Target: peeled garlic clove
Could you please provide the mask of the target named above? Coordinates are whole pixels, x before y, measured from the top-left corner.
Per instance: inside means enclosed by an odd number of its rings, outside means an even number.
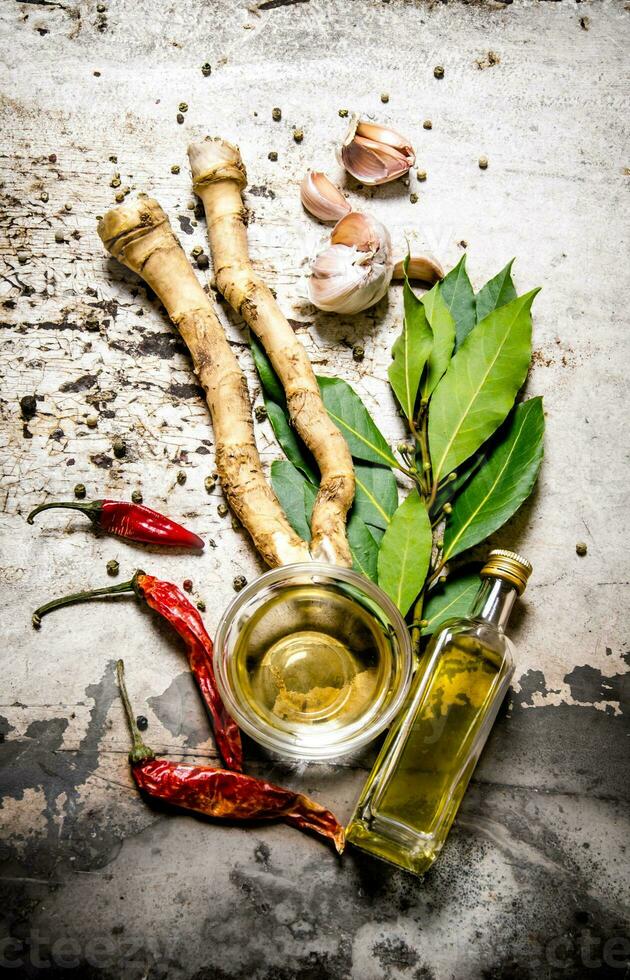
[[[407,277],[411,280],[415,280],[431,284],[438,282],[444,277],[444,272],[441,266],[434,260],[428,256],[412,256],[409,260],[409,264],[407,272]],[[404,279],[404,259],[395,263],[392,277],[395,281]]]
[[[309,171],[303,179],[300,188],[301,201],[306,210],[321,221],[337,221],[351,210],[350,205],[339,190],[323,172]]]
[[[379,125],[354,120],[341,149],[341,160],[347,171],[364,184],[375,185],[386,183],[406,174],[415,162],[415,153],[408,140],[396,131]]]

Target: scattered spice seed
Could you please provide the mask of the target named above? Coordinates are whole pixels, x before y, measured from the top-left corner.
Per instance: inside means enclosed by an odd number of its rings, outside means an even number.
[[[432,122],[430,119],[426,119],[423,123],[423,128],[426,130],[431,130],[432,128]]]
[[[64,232],[61,230],[56,230],[54,236],[56,244],[57,243],[63,243],[65,240]]]
[[[109,161],[112,163],[116,163],[118,162],[117,155],[110,155],[109,157]]]
[[[193,587],[193,583],[191,579],[185,579],[182,584],[182,586],[185,592],[190,593],[192,592]]]
[[[121,183],[121,179],[120,179],[119,175],[115,175],[112,179],[110,183],[111,188],[115,188],[120,187]]]
[[[268,154],[268,159],[273,162],[276,162],[278,159],[278,155],[276,151],[270,151]]]
[[[576,544],[575,549],[577,555],[582,557],[587,554],[587,544],[581,541]]]
[[[188,104],[184,102],[181,102],[178,107],[180,112],[185,114],[188,110]]]
[[[205,253],[201,253],[196,259],[196,264],[199,269],[204,270],[209,268],[209,257]]]
[[[464,248],[464,249],[467,248],[468,242],[465,240],[463,239],[458,242],[459,247]]]
[[[483,156],[479,158],[478,165],[480,169],[485,170],[488,168],[488,161],[487,157]]]
[[[184,120],[184,115],[180,112],[179,112],[176,117],[177,123],[179,124],[183,124]]]
[[[43,191],[40,196],[40,200],[45,203],[47,203],[49,199],[49,194],[45,191]]]
[[[272,110],[272,119],[275,121],[280,121],[282,117],[282,113],[280,108],[275,106]]]
[[[84,484],[80,483],[75,485],[74,490],[74,495],[76,499],[84,499],[86,496],[86,488]]]
[[[134,504],[143,504],[143,495],[141,491],[136,489],[131,493],[131,499]]]
[[[296,143],[301,143],[303,139],[304,135],[302,128],[297,128],[293,130],[293,138]]]
[[[211,73],[212,69],[210,63],[206,62],[201,67],[201,71],[204,76],[204,77],[208,77]]]
[[[96,8],[97,12],[102,13],[106,12],[106,5],[102,3],[98,3]]]
[[[427,172],[422,170],[418,170],[417,173],[417,177],[418,181],[423,182],[427,180]]]
[[[115,196],[115,202],[120,203],[124,202],[125,198],[125,193],[121,191],[122,192],[118,192]]]
[[[222,503],[218,505],[217,512],[220,517],[224,517],[227,516],[228,512],[228,508],[226,504]]]
[[[115,457],[119,459],[123,458],[126,454],[127,450],[126,444],[121,437],[118,436],[113,439],[112,446],[113,452]]]
[[[183,470],[179,470],[176,476],[176,480],[179,485],[184,485],[187,480],[187,475]]]
[[[107,562],[106,568],[108,575],[114,577],[118,575],[120,568],[119,563],[116,559],[112,559]]]
[[[91,415],[86,418],[86,424],[88,427],[93,429],[97,427],[98,421],[98,417],[95,415]]]
[[[35,395],[24,395],[19,401],[21,412],[23,419],[27,421],[31,419],[35,416],[37,409],[37,403]]]
[[[382,93],[380,97],[381,101],[381,102],[385,104],[389,102],[389,94],[387,93]]]
[[[233,587],[236,592],[241,591],[247,584],[247,579],[242,575],[237,575],[233,580]]]
[[[51,153],[48,157],[49,162],[53,164],[57,162],[57,154],[53,153]]]
[[[267,417],[267,408],[263,405],[258,405],[255,409],[255,417],[258,422],[263,422]]]
[[[232,516],[231,520],[231,524],[232,530],[236,531],[240,530],[241,527],[240,523],[236,517]]]
[[[20,251],[17,253],[17,257],[19,264],[25,264],[28,260],[29,256],[28,252]]]
[[[72,205],[69,201],[64,204],[64,208],[66,212],[71,212],[72,210]]]
[[[209,476],[204,479],[204,486],[207,493],[212,493],[216,486],[216,482],[214,478]]]
[[[170,169],[172,174],[179,174],[180,172],[180,166],[176,164],[173,164]]]
[[[365,351],[363,345],[355,345],[352,349],[352,355],[355,362],[362,362],[365,356]]]
[[[148,729],[149,722],[146,716],[139,715],[136,719],[136,724],[139,730],[144,731]]]
[[[348,114],[349,114],[348,109],[343,108],[338,110],[338,113],[339,117],[343,118],[347,118]]]
[[[191,254],[193,258],[196,258],[204,252],[202,251],[204,251],[202,246],[197,245],[191,250]]]
[[[199,611],[204,612],[206,611],[206,605],[205,601],[201,599],[197,601],[196,606]]]
[[[590,27],[590,18],[587,16],[582,16],[579,21],[581,27],[584,31],[588,31]]]
[[[436,65],[433,71],[434,77],[437,79],[442,79],[445,73],[443,65]]]
[[[411,193],[409,199],[412,204],[416,204],[417,203],[419,198],[417,193]]]

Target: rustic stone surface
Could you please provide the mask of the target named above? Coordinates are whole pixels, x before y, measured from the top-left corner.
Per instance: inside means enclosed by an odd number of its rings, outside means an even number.
[[[123,977],[375,980],[620,976],[628,945],[627,809],[628,771],[622,740],[627,727],[628,576],[626,319],[623,205],[628,181],[623,135],[630,14],[623,3],[590,4],[588,33],[579,26],[583,5],[286,0],[236,4],[214,1],[5,2],[0,7],[5,62],[2,72],[2,257],[1,304],[4,658],[2,718],[2,967],[21,962],[25,975]],[[350,853],[338,862],[322,844],[281,826],[234,829],[154,809],[137,797],[126,765],[127,734],[114,683],[114,658],[124,650],[134,704],[149,718],[148,741],[172,757],[216,760],[208,728],[175,638],[127,600],[71,609],[31,631],[30,610],[52,594],[107,582],[106,562],[116,558],[124,576],[139,565],[180,583],[190,576],[211,630],[232,595],[235,575],[251,580],[262,570],[244,534],[216,514],[221,490],[208,497],[203,482],[214,470],[212,431],[186,353],[156,302],[133,276],[105,255],[94,226],[117,192],[150,190],[166,208],[187,252],[206,243],[204,222],[195,218],[185,150],[188,139],[216,133],[239,143],[250,174],[250,243],[255,265],[273,287],[319,372],[345,376],[367,401],[392,442],[403,435],[385,380],[390,346],[400,325],[400,288],[368,315],[347,319],[317,314],[301,297],[301,260],[322,232],[299,207],[298,185],[308,165],[342,179],[333,154],[347,124],[337,113],[346,106],[391,123],[409,135],[430,178],[410,205],[416,182],[349,194],[389,225],[398,248],[427,249],[448,269],[468,242],[470,276],[477,288],[515,254],[518,288],[545,286],[535,305],[535,361],[527,390],[545,395],[548,435],[542,480],[533,500],[495,542],[524,550],[536,569],[515,628],[519,656],[515,685],[443,855],[423,882]],[[218,544],[199,557],[168,556],[95,535],[81,516],[50,511],[29,528],[24,514],[47,497],[72,499],[74,485],[84,482],[89,497],[129,496],[134,489]],[[302,787],[348,817],[371,758],[287,770],[246,745],[249,770]],[[222,304],[220,313],[257,397],[243,326]],[[265,462],[278,456],[269,422],[256,425]],[[35,395],[36,411],[26,419],[19,400]],[[490,49],[499,56],[488,71],[477,66]],[[111,449],[117,438],[127,447],[119,459]],[[351,355],[357,343],[366,349],[360,364]],[[575,543],[584,540],[589,554],[577,557]]]

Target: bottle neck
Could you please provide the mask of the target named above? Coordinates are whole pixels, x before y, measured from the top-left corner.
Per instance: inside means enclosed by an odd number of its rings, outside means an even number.
[[[490,577],[483,579],[471,609],[470,616],[476,618],[480,618],[493,625],[500,630],[504,630],[517,597],[516,588],[508,582],[497,578]]]

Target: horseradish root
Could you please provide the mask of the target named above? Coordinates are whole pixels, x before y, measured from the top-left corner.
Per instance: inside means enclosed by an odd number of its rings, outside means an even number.
[[[271,566],[309,560],[308,546],[294,533],[264,476],[254,437],[251,409],[246,382],[210,301],[196,277],[171,227],[167,217],[156,200],[143,196],[107,212],[98,224],[98,233],[107,250],[124,265],[141,276],[160,299],[191,353],[196,374],[205,392],[213,423],[216,447],[216,464],[226,496],[233,511],[249,532],[260,555]]]
[[[221,139],[209,139],[188,148],[194,188],[204,203],[217,286],[234,309],[240,313],[261,341],[283,386],[292,423],[315,459],[320,471],[321,481],[311,520],[311,554],[313,559],[351,566],[351,556],[346,537],[345,520],[354,496],[354,474],[350,452],[343,437],[326,412],[309,359],[270,291],[252,269],[248,253],[244,206],[240,194],[248,181],[238,148]]]

